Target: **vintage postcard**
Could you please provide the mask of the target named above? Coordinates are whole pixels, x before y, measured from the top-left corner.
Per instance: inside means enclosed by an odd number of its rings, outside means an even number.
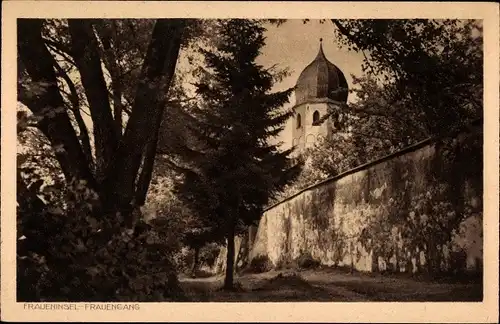
[[[420,322],[498,322],[499,130],[499,7],[493,3],[299,2],[123,1],[7,1],[2,4],[1,216],[1,319],[8,321],[105,321]]]

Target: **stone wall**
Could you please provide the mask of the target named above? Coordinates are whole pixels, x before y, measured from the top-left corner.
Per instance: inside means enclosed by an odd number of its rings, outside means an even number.
[[[395,154],[357,168],[308,188],[267,209],[262,218],[257,229],[251,229],[249,236],[251,247],[248,258],[252,259],[260,255],[267,255],[275,266],[294,260],[306,252],[326,266],[348,266],[360,271],[420,271],[461,270],[482,271],[482,131],[477,129],[456,134],[452,137],[424,141]]]

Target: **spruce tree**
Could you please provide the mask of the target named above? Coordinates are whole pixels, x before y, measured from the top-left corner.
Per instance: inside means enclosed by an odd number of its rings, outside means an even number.
[[[280,150],[278,144],[272,144],[270,139],[280,133],[293,112],[284,110],[283,105],[288,102],[292,89],[276,92],[271,92],[274,85],[284,73],[273,68],[267,69],[255,62],[265,44],[263,21],[233,19],[216,21],[218,36],[214,37],[212,49],[201,50],[206,63],[200,74],[200,82],[196,83],[196,92],[199,98],[199,105],[191,110],[189,126],[191,137],[183,150],[177,151],[177,163],[183,166],[184,180],[175,188],[179,198],[215,229],[214,235],[219,235],[227,240],[227,262],[224,289],[233,289],[233,279],[235,250],[234,237],[259,220],[266,205],[288,184],[292,182],[301,170],[302,163],[291,159],[292,150]]]

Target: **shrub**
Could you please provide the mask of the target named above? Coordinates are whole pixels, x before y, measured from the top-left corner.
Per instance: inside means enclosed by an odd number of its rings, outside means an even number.
[[[297,268],[297,264],[292,260],[291,260],[288,258],[281,257],[278,261],[276,267],[278,269],[295,269]]]
[[[171,248],[158,232],[142,221],[137,224],[134,231],[130,231],[110,218],[94,218],[92,212],[79,209],[65,215],[37,215],[45,219],[41,226],[31,220],[32,216],[23,210],[18,219],[22,225],[21,232],[25,238],[17,245],[18,255],[17,297],[19,301],[50,301],[54,302],[73,301],[111,302],[116,301],[161,301],[176,300],[183,296],[179,286]]]
[[[320,261],[313,258],[310,252],[302,252],[299,256],[292,260],[288,258],[282,258],[278,261],[277,268],[280,269],[307,269],[316,268],[322,265]]]
[[[207,271],[201,270],[204,266],[210,269],[214,267],[220,252],[220,246],[214,243],[212,243],[200,248],[199,254],[199,263],[196,272],[201,274],[199,275],[203,277],[208,276],[208,273],[203,273]],[[176,261],[177,269],[178,272],[188,275],[192,274],[194,262],[194,249],[186,246],[176,253],[174,257]]]
[[[259,255],[251,260],[250,264],[248,268],[248,272],[255,273],[260,273],[267,272],[271,270],[273,266],[272,262],[267,255]]]
[[[185,247],[176,253],[174,257],[178,273],[190,274],[192,270],[194,259],[194,251],[187,247]]]
[[[205,265],[211,268],[212,267],[214,266],[221,249],[220,250],[220,246],[214,243],[210,243],[202,248],[201,247],[199,259],[200,257],[200,266]]]
[[[298,268],[304,269],[317,268],[321,264],[320,261],[313,258],[310,252],[306,252],[308,253],[302,253],[299,257],[295,259],[295,263],[297,264]]]

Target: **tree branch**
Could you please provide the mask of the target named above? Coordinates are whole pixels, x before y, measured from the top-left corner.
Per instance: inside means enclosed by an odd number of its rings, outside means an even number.
[[[338,19],[331,19],[331,22],[336,26],[340,33],[347,37],[351,42],[357,46],[362,53],[364,58],[367,65],[370,69],[373,75],[377,75],[375,69],[371,64],[364,50],[358,47],[356,41],[350,33],[348,29],[343,25],[341,23]]]
[[[75,61],[69,56],[70,50],[59,43],[55,41],[48,38],[43,38],[44,41],[50,49],[54,51],[55,53],[60,55],[67,61],[73,65],[76,66],[76,65]]]
[[[118,141],[108,96],[108,91],[101,66],[101,61],[99,55],[97,40],[90,22],[85,20],[75,19],[71,19],[68,21],[71,37],[72,55],[80,73],[83,87],[84,87],[91,114],[93,125],[96,159],[96,175],[99,183],[104,178],[107,170],[116,153],[118,145]]]
[[[53,58],[46,47],[41,35],[42,20],[34,19],[18,19],[18,53],[32,81],[27,84],[33,87],[33,83],[42,84],[46,86],[43,92],[38,94],[36,98],[28,95],[27,90],[18,82],[19,98],[36,116],[42,118],[38,124],[39,128],[47,137],[53,147],[61,146],[65,150],[58,150],[55,154],[66,178],[69,182],[74,178],[86,180],[91,188],[95,188],[95,182],[85,156],[67,113],[64,109],[56,111],[54,110],[64,107],[64,101],[59,91],[53,65]],[[52,117],[44,116],[47,109],[56,113]]]
[[[80,103],[78,93],[74,84],[65,71],[61,68],[59,64],[54,60],[54,65],[58,71],[60,76],[64,79],[70,91],[69,97],[72,105],[72,111],[76,121],[80,130],[80,138],[82,146],[84,152],[87,157],[87,161],[90,167],[93,165],[93,161],[88,130],[82,117],[80,109]]]
[[[153,137],[151,141],[147,144],[143,162],[143,166],[138,180],[136,192],[136,203],[141,206],[145,203],[147,193],[152,176],[156,153],[157,153],[157,149],[159,134],[162,118],[159,118],[155,127],[155,132]],[[182,102],[179,100],[175,101],[172,101],[177,103]],[[194,98],[189,98],[185,100],[188,101]]]
[[[185,22],[181,19],[159,19],[155,24],[150,42],[143,65],[130,117],[123,136],[123,140],[105,184],[116,203],[124,207],[128,206],[135,194],[135,185],[142,158],[146,145],[154,138],[159,126],[158,119],[162,118],[165,102],[164,96],[169,90],[174,74],[176,64],[179,53],[182,35],[185,27]]]
[[[197,99],[196,95],[195,97],[191,97],[183,99],[171,100],[165,102],[168,104],[178,104],[187,102]]]
[[[140,206],[144,205],[152,176],[157,148],[160,125],[162,121],[160,117],[157,121],[157,125],[155,125],[155,132],[152,139],[147,143],[143,161],[143,166],[138,179],[135,197],[136,204]]]
[[[104,52],[103,59],[104,57],[104,63],[110,74],[111,79],[111,83],[113,103],[113,109],[116,131],[120,139],[122,132],[123,124],[122,117],[122,101],[121,103],[122,93],[123,81],[120,77],[120,69],[117,60],[113,43],[113,31],[117,28],[114,20],[111,20],[112,27],[108,26],[104,20],[96,20],[95,25],[102,43]]]

